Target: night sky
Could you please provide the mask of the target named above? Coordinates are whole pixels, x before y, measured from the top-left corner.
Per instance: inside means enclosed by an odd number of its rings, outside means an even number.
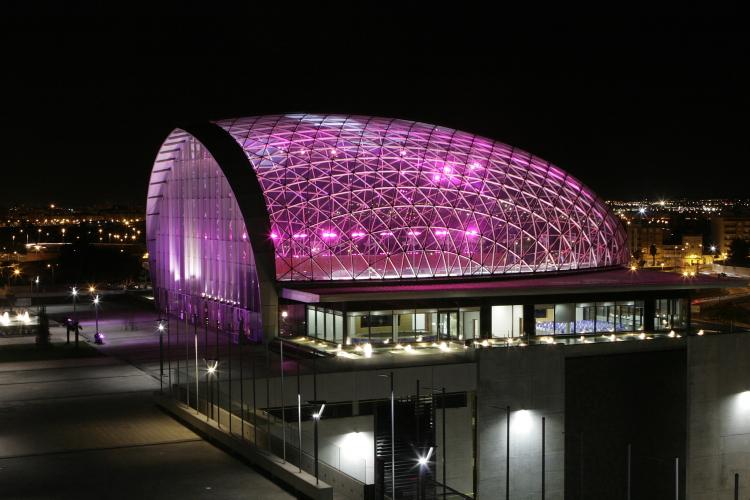
[[[426,121],[489,136],[531,152],[573,173],[605,198],[718,197],[748,196],[748,92],[749,33],[741,15],[727,11],[651,12],[647,15],[571,13],[566,10],[522,13],[423,11],[374,7],[334,15],[320,10],[292,13],[289,6],[269,11],[234,11],[228,17],[178,17],[167,11],[157,18],[73,17],[23,18],[4,16],[0,22],[2,104],[0,134],[2,184],[0,206],[15,203],[143,203],[149,171],[160,142],[179,122],[279,112],[322,112],[379,115]]]

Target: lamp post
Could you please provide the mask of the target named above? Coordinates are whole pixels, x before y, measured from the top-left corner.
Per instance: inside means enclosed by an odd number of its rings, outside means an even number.
[[[95,329],[94,336],[95,336],[99,334],[99,295],[98,295],[94,298],[93,302],[94,306],[94,331]]]
[[[497,406],[489,405],[489,408],[500,409],[500,410],[504,409],[506,413],[506,467],[505,496],[506,500],[510,499],[509,489],[510,483],[510,418],[511,408],[509,405],[503,408]]]
[[[418,474],[419,482],[417,497],[418,499],[424,497],[424,492],[422,491],[424,483],[422,479],[425,472],[425,470],[429,471],[429,465],[431,457],[435,448],[429,447],[427,454],[423,456],[418,456],[417,461],[419,469]],[[443,496],[445,499],[445,491]]]
[[[160,393],[163,393],[164,363],[164,356],[163,339],[164,325],[159,317],[157,329],[159,336],[159,341],[160,363]]]
[[[509,491],[510,477],[510,406],[506,406],[506,500],[510,499]]]
[[[298,463],[299,472],[302,473],[302,467],[303,453],[302,448],[301,407],[301,395],[300,372],[300,360],[298,360],[296,364],[297,378],[297,398],[298,420],[298,451],[299,455],[298,458],[299,462]]]
[[[78,294],[77,287],[73,286],[71,292],[73,303],[73,322],[72,326],[76,329],[76,338],[77,336],[78,321],[76,311],[76,301]],[[70,328],[67,331],[67,344],[71,343],[70,342],[69,334],[70,332]]]
[[[545,476],[546,461],[545,457],[546,437],[546,418],[542,416],[542,440],[541,447],[542,445],[541,462],[541,471],[542,495],[542,500],[545,500],[546,479]]]
[[[441,387],[440,390],[441,395],[442,411],[442,454],[441,452],[442,460],[442,470],[443,492],[443,497],[445,498],[447,494],[446,490],[447,482],[447,458],[446,435],[446,426],[447,422],[446,407],[446,391],[445,387]],[[434,394],[437,389],[436,387],[431,387],[427,386],[424,388],[431,390],[433,394],[432,398],[434,407]]]
[[[213,391],[211,387],[210,377],[216,373],[218,366],[219,361],[216,359],[206,359],[206,377],[207,395],[208,393],[207,401],[207,406],[210,400],[211,409],[210,410],[211,417],[213,417],[213,408],[214,404],[213,399]],[[209,412],[207,407],[206,416],[207,422],[209,419]]]
[[[314,423],[314,473],[317,485],[319,482],[319,442],[318,425],[319,421],[322,417],[326,402],[325,400],[313,400],[308,402],[308,404],[316,405],[320,405],[319,410],[312,415]]]
[[[195,402],[196,413],[199,413],[199,383],[198,360],[198,342],[197,321],[198,319],[196,314],[194,313],[192,317],[193,318],[194,334],[194,348],[195,362],[194,369],[195,376],[196,404]]]
[[[282,423],[282,433],[283,459],[286,463],[286,427],[285,412],[284,389],[284,343],[283,339],[279,339],[280,341],[280,371],[281,393],[281,401]]]
[[[166,325],[163,325],[163,327],[166,331],[167,339],[167,348],[166,352],[167,366],[167,372],[168,388],[171,395],[173,391],[172,380],[171,355],[171,343],[170,339],[169,316],[169,305],[167,304],[165,312],[166,318]]]
[[[395,498],[395,404],[394,381],[394,373],[390,372],[389,374],[380,374],[381,377],[390,377],[390,402],[391,424],[391,483],[392,489],[391,494],[392,498]]]

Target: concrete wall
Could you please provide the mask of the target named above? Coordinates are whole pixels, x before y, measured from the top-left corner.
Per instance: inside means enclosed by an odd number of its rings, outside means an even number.
[[[466,495],[473,493],[473,442],[471,397],[468,397],[468,406],[460,408],[446,408],[446,438],[447,448],[443,445],[442,432],[443,421],[441,408],[436,408],[436,431],[437,459],[435,467],[437,481],[443,483],[443,451],[447,449],[446,460],[446,466],[447,486]]]
[[[510,495],[514,500],[537,499],[541,497],[541,418],[546,417],[546,500],[562,499],[564,492],[564,385],[565,367],[563,346],[550,345],[531,349],[488,349],[480,351],[478,367],[477,420],[478,444],[478,499],[504,498],[506,475],[506,406],[511,406],[510,435]]]
[[[734,474],[740,473],[740,498],[747,498],[750,493],[750,391],[750,335],[743,334],[692,337],[688,339],[688,424],[687,451],[687,497],[691,500],[714,500],[718,498],[733,498]]]

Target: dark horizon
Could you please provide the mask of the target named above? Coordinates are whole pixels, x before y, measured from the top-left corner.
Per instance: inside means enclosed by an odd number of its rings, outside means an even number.
[[[329,20],[336,29],[323,29],[320,22],[256,25],[249,29],[245,15],[228,18],[95,19],[91,18],[4,19],[2,34],[6,71],[2,128],[3,170],[7,187],[1,204],[58,202],[82,205],[109,202],[142,205],[152,163],[159,145],[173,127],[183,122],[286,112],[319,112],[397,117],[437,124],[483,135],[533,153],[575,175],[604,199],[717,198],[746,197],[748,143],[746,139],[748,43],[744,26],[728,12],[689,12],[681,15],[573,17],[551,13],[500,31],[476,19],[414,23],[413,12],[362,9],[351,13],[355,22]]]

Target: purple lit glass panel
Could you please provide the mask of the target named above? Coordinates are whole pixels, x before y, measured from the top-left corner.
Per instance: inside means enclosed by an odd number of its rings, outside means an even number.
[[[260,310],[258,284],[254,257],[243,219],[231,188],[215,160],[199,141],[183,131],[175,129],[162,146],[152,171],[147,208],[147,229],[150,266],[157,297],[168,302],[173,313],[185,313],[189,319],[195,314],[202,323],[207,311],[212,327],[218,322],[224,327],[230,325],[236,333],[241,319],[245,335],[260,338]]]
[[[242,146],[260,181],[271,218],[271,237],[276,249],[276,273],[278,280],[340,280],[494,275],[584,269],[628,264],[629,258],[624,229],[599,198],[563,170],[525,152],[492,140],[447,128],[401,120],[355,116],[315,115],[276,115],[227,120],[218,122]]]

